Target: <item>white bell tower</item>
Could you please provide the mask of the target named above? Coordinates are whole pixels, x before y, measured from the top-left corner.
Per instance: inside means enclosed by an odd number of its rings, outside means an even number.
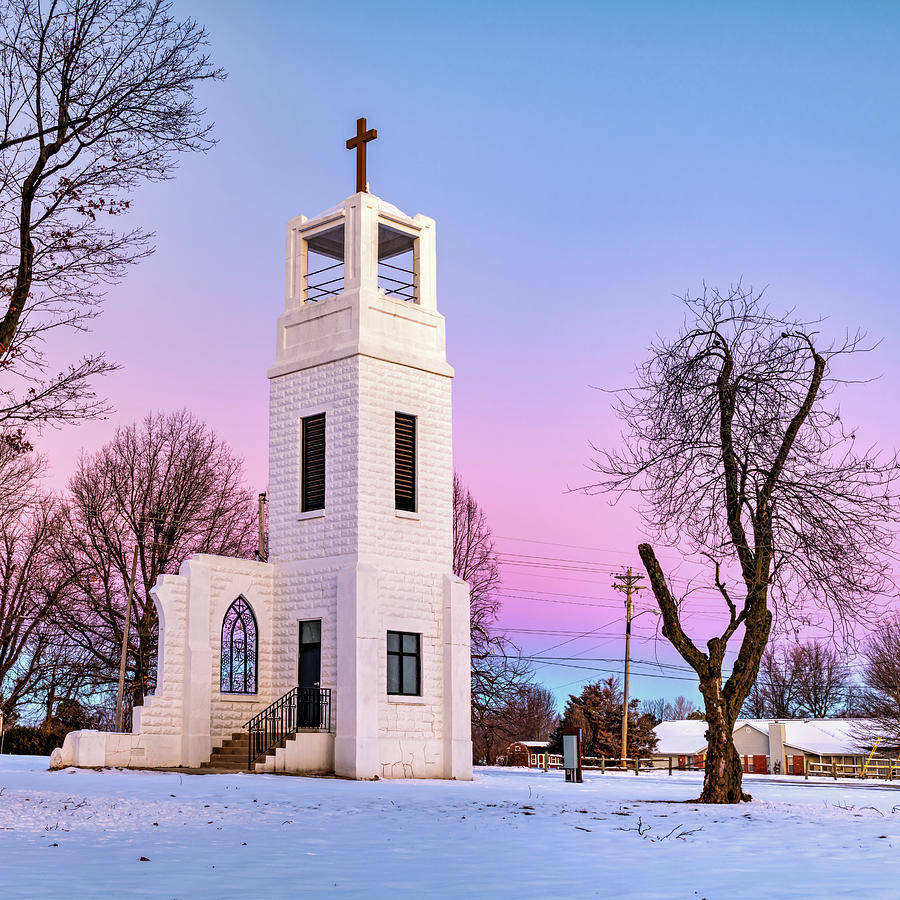
[[[435,222],[421,214],[411,217],[366,191],[364,160],[355,195],[311,220],[302,215],[287,223],[286,311],[278,319],[275,363],[270,369],[269,561],[274,565],[274,645],[276,685],[285,690],[305,678],[333,691],[335,774],[358,778],[387,777],[471,778],[469,618],[468,586],[452,574],[451,367],[446,363],[444,319],[436,309]],[[375,135],[361,119],[356,151]],[[302,644],[304,635],[319,635],[318,657]]]

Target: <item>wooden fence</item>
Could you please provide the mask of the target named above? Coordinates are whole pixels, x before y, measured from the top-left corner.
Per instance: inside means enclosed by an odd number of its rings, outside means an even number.
[[[808,775],[820,777],[845,778],[864,778],[882,779],[891,781],[896,777],[900,778],[900,758],[872,758],[855,763],[842,762],[818,762],[808,759],[807,766]]]
[[[873,757],[859,762],[818,762],[807,757],[804,777],[859,778],[881,779],[891,781],[895,778],[900,779],[900,758]],[[642,771],[666,771],[670,774],[677,771],[702,771],[704,767],[703,759],[691,763],[677,764],[670,758],[623,759],[600,757],[582,757],[582,769],[603,773],[628,771],[638,774]],[[563,756],[556,754],[532,754],[531,767],[547,769],[563,769]],[[793,772],[794,776],[799,776],[802,772]]]
[[[693,763],[675,764],[670,760],[655,758],[624,759],[600,757],[582,757],[582,770],[588,770],[604,772],[626,771],[638,774],[642,771],[661,770],[667,770],[670,774],[674,771],[702,771],[704,767],[702,759]],[[562,754],[530,754],[530,768],[559,769],[564,768]]]

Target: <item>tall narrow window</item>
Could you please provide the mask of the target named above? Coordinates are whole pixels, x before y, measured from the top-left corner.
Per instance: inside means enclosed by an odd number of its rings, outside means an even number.
[[[387,631],[387,694],[419,695],[421,678],[421,643],[419,634]]]
[[[306,417],[302,420],[302,433],[301,442],[302,446],[301,473],[301,512],[325,509],[325,413],[317,415]]]
[[[416,417],[398,412],[395,415],[395,509],[403,511],[416,512]]]
[[[257,692],[257,625],[252,609],[243,596],[239,596],[231,605],[225,615],[222,628],[220,690],[225,693],[253,694]]]

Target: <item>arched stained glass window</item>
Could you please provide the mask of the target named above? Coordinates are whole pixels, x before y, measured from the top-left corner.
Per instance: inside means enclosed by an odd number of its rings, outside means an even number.
[[[257,624],[251,607],[243,596],[239,596],[231,605],[225,615],[222,628],[221,655],[221,671],[220,688],[223,693],[236,693],[251,694],[257,692]]]

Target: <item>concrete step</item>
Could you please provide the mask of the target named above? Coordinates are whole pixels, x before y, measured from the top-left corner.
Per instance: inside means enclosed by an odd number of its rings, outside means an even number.
[[[231,738],[226,739],[221,746],[214,749],[209,760],[205,763],[204,768],[220,771],[245,771],[272,772],[276,771],[276,756],[278,751],[284,752],[285,743],[293,738],[293,734],[288,736],[255,762],[251,770],[247,768],[250,743],[249,735],[245,732],[233,733]]]
[[[232,738],[226,739],[221,747],[214,748],[209,759],[203,767],[220,771],[247,771],[249,747],[249,735],[243,732],[232,733]]]

